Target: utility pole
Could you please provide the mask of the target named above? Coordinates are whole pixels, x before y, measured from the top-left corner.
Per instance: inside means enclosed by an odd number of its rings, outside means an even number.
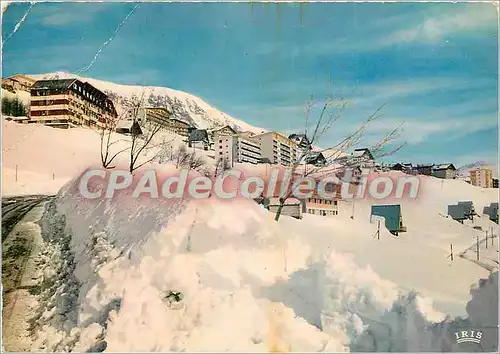
[[[377,237],[378,241],[380,238],[380,220],[378,220],[378,224]]]
[[[450,256],[452,262],[453,260],[453,246],[454,245],[450,244]]]
[[[15,170],[15,180],[17,183],[18,179],[18,166],[16,163]]]
[[[485,241],[486,247],[487,250],[488,246],[488,230],[485,231],[486,235],[486,241],[485,239],[486,243]]]

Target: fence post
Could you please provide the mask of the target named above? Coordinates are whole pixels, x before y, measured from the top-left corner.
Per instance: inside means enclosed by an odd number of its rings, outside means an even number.
[[[53,180],[55,180],[55,174],[54,172],[52,178],[53,176]]]
[[[479,253],[480,252],[479,245],[479,236],[476,236],[476,246],[477,256],[477,260],[478,262],[480,258]]]

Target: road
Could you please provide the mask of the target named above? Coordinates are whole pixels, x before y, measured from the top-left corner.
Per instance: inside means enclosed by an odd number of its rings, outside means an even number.
[[[26,196],[18,196],[2,198],[2,243],[15,225],[34,207],[41,202],[45,201],[53,197],[48,195],[30,195]]]
[[[17,352],[27,352],[30,348],[30,333],[28,324],[36,305],[36,301],[31,293],[33,286],[37,284],[33,277],[37,266],[35,256],[41,251],[40,232],[37,223],[43,213],[43,203],[53,197],[48,195],[31,195],[27,196],[21,196],[2,198],[2,277],[3,311],[2,315],[3,343],[5,350]]]

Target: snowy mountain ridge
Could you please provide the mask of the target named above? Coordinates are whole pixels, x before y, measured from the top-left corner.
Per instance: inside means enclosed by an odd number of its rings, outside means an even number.
[[[249,131],[255,133],[262,133],[264,129],[250,125],[243,121],[232,117],[225,113],[213,107],[200,98],[185,92],[165,87],[130,85],[124,85],[106,81],[91,78],[83,77],[66,72],[51,73],[31,75],[26,75],[36,80],[53,79],[62,79],[75,78],[89,83],[107,94],[114,103],[119,114],[123,113],[123,107],[134,97],[143,98],[146,106],[159,107],[164,107],[168,108],[172,111],[175,118],[185,121],[195,126],[200,129],[212,129],[228,125],[238,131]]]

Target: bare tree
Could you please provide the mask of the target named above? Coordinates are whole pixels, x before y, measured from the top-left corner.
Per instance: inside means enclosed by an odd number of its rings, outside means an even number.
[[[177,169],[178,168],[185,166],[188,161],[189,161],[190,157],[190,153],[187,149],[185,145],[180,145],[176,150],[172,151],[171,160],[175,165]]]
[[[153,161],[157,156],[156,154],[139,164],[139,159],[142,155],[146,155],[153,148],[157,149],[159,147],[152,144],[156,135],[161,131],[162,127],[160,123],[141,117],[141,113],[142,99],[139,100],[134,97],[128,111],[131,122],[131,142],[129,160],[129,171],[131,173],[146,164]]]
[[[381,106],[355,129],[347,134],[344,138],[326,148],[318,150],[317,152],[326,152],[330,153],[327,161],[324,165],[315,167],[309,169],[305,168],[306,160],[312,153],[312,148],[325,133],[329,131],[334,124],[341,118],[343,112],[348,106],[348,102],[345,98],[327,95],[322,100],[315,100],[313,97],[305,103],[304,118],[305,125],[304,134],[308,142],[307,146],[299,149],[298,155],[291,165],[291,185],[293,186],[296,179],[307,177],[318,177],[330,174],[334,175],[351,167],[354,167],[348,159],[341,160],[340,158],[346,156],[346,152],[356,147],[362,142],[368,127],[374,121],[380,117],[380,113],[383,107]],[[385,150],[387,146],[399,136],[403,126],[401,124],[386,135],[372,147],[374,153],[374,157],[378,158],[384,156],[388,156],[400,150],[403,145],[397,147],[389,151]],[[300,186],[295,186],[279,197],[279,205],[275,217],[275,221],[279,221],[283,209],[287,200],[295,193],[295,189],[300,188]],[[312,128],[312,133],[308,136],[308,129],[312,113],[314,108],[319,108],[317,118]],[[300,166],[304,167],[298,171]]]
[[[116,166],[110,166],[117,157],[128,149],[128,147],[119,150],[115,152],[111,152],[112,147],[119,142],[123,140],[121,139],[113,138],[116,130],[117,124],[120,118],[112,118],[107,118],[100,127],[100,149],[101,161],[103,168],[107,169],[111,169]]]
[[[216,164],[215,172],[215,176],[219,176],[223,174],[226,171],[231,169],[231,164],[228,158],[226,157],[223,158],[218,160]]]

